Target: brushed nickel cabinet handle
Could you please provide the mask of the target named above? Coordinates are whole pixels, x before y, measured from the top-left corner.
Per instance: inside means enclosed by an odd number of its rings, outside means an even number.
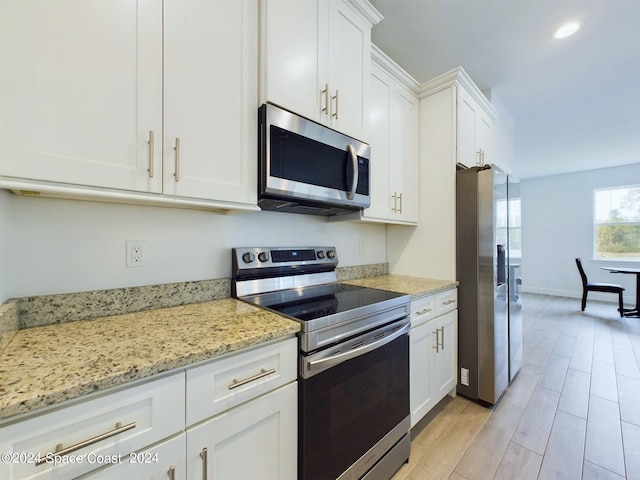
[[[454,299],[449,299],[444,301],[443,300],[443,305],[449,305],[454,303],[457,301]]]
[[[397,196],[395,191],[393,195],[392,194],[393,203],[392,212],[396,212],[397,210],[396,206],[397,204]]]
[[[328,84],[325,84],[325,88],[321,91],[321,95],[324,95],[324,106],[321,111],[327,115],[329,114],[329,101],[328,94],[329,96],[328,89]]]
[[[442,334],[441,336],[441,340],[440,347],[444,352],[444,326],[440,328]]]
[[[208,476],[208,450],[206,447],[201,450],[200,455],[202,459],[202,463],[203,471],[202,478],[203,480],[207,480]]]
[[[399,197],[399,202],[400,206],[397,212],[401,214],[402,214],[402,207],[403,209],[402,195],[404,194],[400,193],[398,199]]]
[[[267,376],[275,373],[277,369],[273,368],[268,370],[263,368],[259,371],[261,372],[257,374],[242,380],[233,379],[231,384],[227,387],[230,390],[234,389],[246,384]]]
[[[173,465],[169,468],[168,473],[168,475],[170,480],[175,480],[175,466]]]
[[[425,308],[416,312],[417,315],[423,315],[431,312],[432,310],[432,308],[428,307]]]
[[[149,148],[148,149],[148,169],[147,169],[150,178],[154,178],[154,158],[155,138],[154,131],[150,130],[149,132],[148,141]]]
[[[436,350],[436,353],[439,353],[439,344],[440,346],[439,339],[439,329],[434,330],[436,331],[431,332],[436,335],[436,345],[434,346],[431,347]]]
[[[47,463],[47,459],[53,456],[64,456],[83,448],[94,444],[124,432],[132,429],[136,427],[136,421],[123,426],[121,422],[117,422],[114,430],[109,431],[65,448],[64,449],[62,443],[58,444],[55,451],[41,456],[41,458],[34,464],[37,466]]]
[[[175,171],[174,173],[175,181],[178,182],[180,181],[180,138],[176,137],[174,151],[175,149]]]
[[[331,96],[333,97],[331,98],[335,100],[335,110],[333,114],[332,115],[336,120],[340,117],[338,116],[339,104],[339,93],[337,89],[335,92],[335,96]]]

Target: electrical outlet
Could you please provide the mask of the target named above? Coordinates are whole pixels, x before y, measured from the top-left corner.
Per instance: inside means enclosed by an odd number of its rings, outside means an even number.
[[[469,370],[465,368],[461,368],[461,384],[465,386],[469,386]]]
[[[126,241],[126,263],[127,267],[144,267],[146,258],[145,257],[145,241]]]

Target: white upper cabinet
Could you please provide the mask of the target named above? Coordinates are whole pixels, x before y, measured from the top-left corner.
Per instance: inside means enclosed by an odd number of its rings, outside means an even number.
[[[418,222],[419,198],[418,190],[419,172],[419,154],[418,150],[419,134],[419,100],[409,87],[403,84],[393,75],[394,71],[402,73],[382,52],[376,50],[375,58],[384,59],[388,68],[383,68],[380,63],[373,62],[371,73],[370,129],[371,145],[371,206],[363,212],[362,219],[372,221],[376,220],[393,223],[414,223]],[[391,66],[395,67],[390,71]]]
[[[260,101],[268,101],[361,140],[367,141],[370,61],[371,43],[371,27],[383,17],[366,1],[320,0],[263,0],[261,14],[262,37],[261,50]]]
[[[480,105],[465,88],[459,86],[457,99],[458,107],[458,149],[457,162],[469,167],[493,163],[493,119]]]
[[[162,1],[107,0],[89,2],[82,0],[7,0],[0,4],[0,61],[2,68],[0,80],[0,175],[4,176],[143,191],[160,192],[162,187],[160,145],[162,130]],[[151,178],[148,171],[150,159],[157,174]],[[151,146],[148,142],[150,131],[156,140]]]
[[[0,61],[3,66],[0,88],[0,186],[16,190],[25,189],[52,195],[142,203],[194,206],[198,208],[258,210],[256,184],[258,21],[258,6],[255,1],[191,0],[97,0],[90,2],[79,0],[7,0],[0,3],[0,44],[13,47],[0,49]]]
[[[254,1],[202,0],[165,0],[164,99],[164,141],[162,152],[164,159],[164,194],[246,203],[256,203],[257,199],[256,187],[257,165],[255,158],[257,147],[257,73],[258,51],[257,44],[258,8]]]

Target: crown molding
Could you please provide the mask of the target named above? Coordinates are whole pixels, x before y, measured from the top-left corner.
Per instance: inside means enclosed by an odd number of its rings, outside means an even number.
[[[431,80],[420,85],[417,93],[419,98],[423,98],[454,85],[462,86],[481,106],[494,120],[498,117],[497,111],[491,103],[473,81],[462,67],[457,67]]]
[[[372,43],[371,48],[371,60],[407,88],[417,95],[420,90],[420,83],[416,80],[395,62],[378,47]]]
[[[367,0],[348,0],[348,4],[355,10],[358,12],[373,25],[378,24],[384,18],[380,12]]]

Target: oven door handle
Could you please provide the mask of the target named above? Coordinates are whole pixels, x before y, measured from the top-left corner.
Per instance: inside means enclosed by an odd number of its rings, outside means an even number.
[[[406,324],[391,334],[371,343],[353,348],[343,353],[331,356],[330,357],[313,361],[307,361],[308,373],[318,373],[317,370],[324,370],[328,368],[372,351],[387,344],[409,332],[411,324],[408,321]]]

